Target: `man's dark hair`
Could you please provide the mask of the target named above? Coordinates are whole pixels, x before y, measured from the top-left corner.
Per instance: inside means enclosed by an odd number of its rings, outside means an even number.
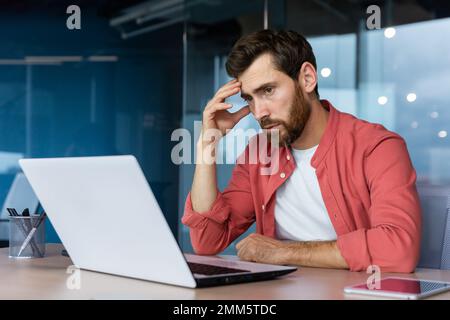
[[[226,67],[227,72],[231,77],[236,78],[244,72],[253,62],[257,58],[261,55],[267,53],[271,54],[276,69],[286,74],[296,82],[298,79],[298,74],[303,63],[308,62],[312,64],[317,71],[316,60],[312,48],[308,41],[301,35],[294,31],[261,30],[242,37],[236,42],[228,56]],[[316,84],[315,92],[319,98],[318,87]]]

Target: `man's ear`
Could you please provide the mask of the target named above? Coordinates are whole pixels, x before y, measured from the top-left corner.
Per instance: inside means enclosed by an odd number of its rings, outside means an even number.
[[[317,73],[314,67],[311,63],[307,62],[304,62],[301,67],[300,70],[298,77],[298,80],[302,87],[304,91],[308,94],[314,92],[315,88],[317,84]]]

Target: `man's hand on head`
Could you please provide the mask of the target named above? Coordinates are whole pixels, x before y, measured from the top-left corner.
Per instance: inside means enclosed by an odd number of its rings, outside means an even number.
[[[206,106],[203,112],[203,118],[202,133],[210,136],[214,134],[206,132],[209,130],[218,130],[222,136],[226,135],[227,131],[232,129],[241,119],[250,113],[249,107],[245,106],[232,114],[228,110],[232,108],[232,104],[224,102],[226,99],[238,93],[241,87],[241,82],[234,79],[229,82],[220,88]]]

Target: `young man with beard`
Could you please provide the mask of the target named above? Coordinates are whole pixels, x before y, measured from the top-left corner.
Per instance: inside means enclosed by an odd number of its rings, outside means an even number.
[[[411,162],[405,142],[398,134],[389,131],[379,124],[373,124],[339,111],[328,101],[319,99],[315,56],[309,43],[297,32],[264,30],[243,37],[233,47],[226,64],[227,71],[234,79],[220,88],[207,105],[203,113],[202,133],[197,144],[197,162],[191,191],[187,197],[182,223],[189,226],[192,244],[196,253],[206,255],[218,254],[256,221],[256,232],[236,244],[237,255],[243,260],[266,263],[328,268],[338,268],[362,271],[372,265],[378,265],[382,271],[401,272],[413,272],[418,262],[421,230],[421,210],[415,184],[416,174]],[[261,174],[262,163],[236,163],[229,185],[222,193],[218,189],[216,179],[216,166],[214,161],[201,161],[206,158],[214,160],[214,152],[209,151],[220,140],[205,133],[213,129],[224,135],[250,112],[263,128],[279,134],[278,169],[269,176]],[[249,105],[234,113],[227,111],[231,106],[224,100],[239,92]],[[248,160],[250,149],[248,145],[244,154]]]

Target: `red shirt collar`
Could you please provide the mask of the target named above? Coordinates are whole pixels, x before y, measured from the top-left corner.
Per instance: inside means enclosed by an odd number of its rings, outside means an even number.
[[[325,109],[329,111],[329,116],[325,130],[322,136],[318,147],[311,160],[311,165],[316,169],[319,164],[323,159],[329,150],[336,136],[338,128],[339,118],[341,112],[336,109],[328,100],[323,99],[319,101]],[[283,158],[286,155],[292,156],[290,148],[286,147],[281,147],[280,154]]]

